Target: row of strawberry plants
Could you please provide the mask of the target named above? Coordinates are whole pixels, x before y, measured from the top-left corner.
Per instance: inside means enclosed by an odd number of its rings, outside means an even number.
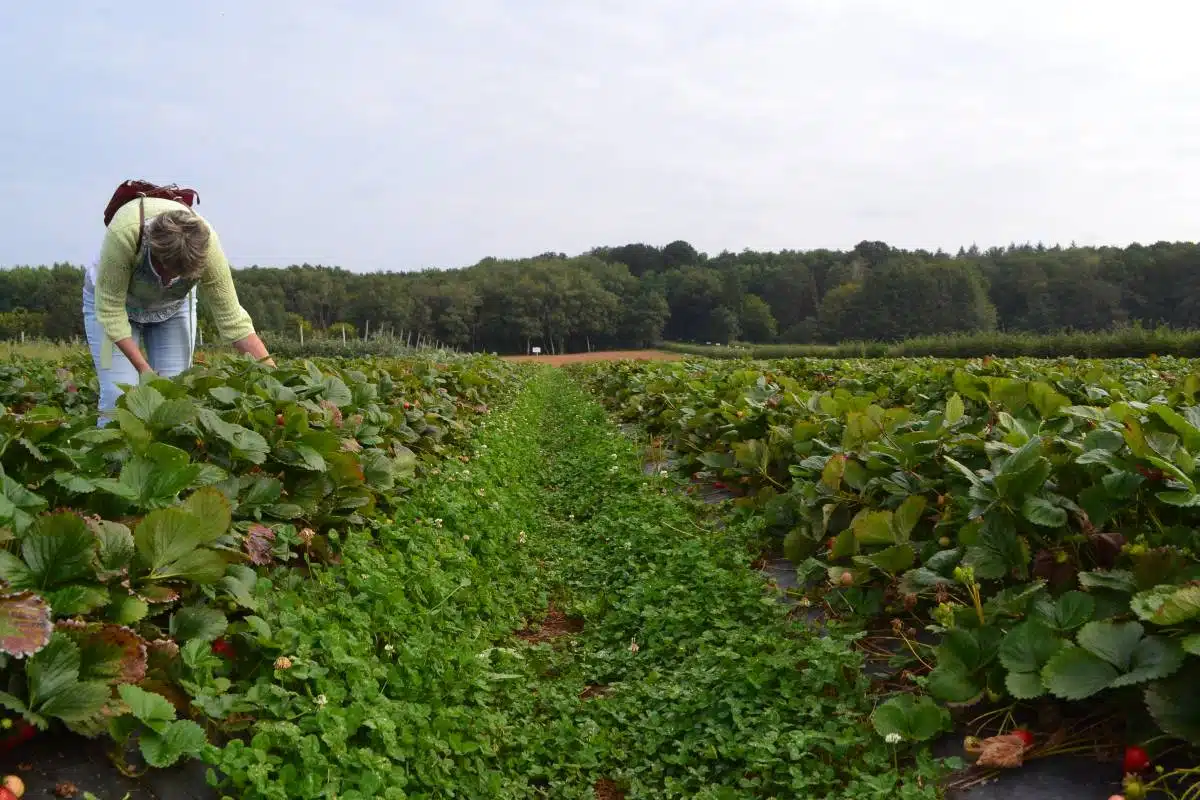
[[[123,394],[113,423],[99,428],[86,365],[0,364],[0,369],[21,369],[22,384],[8,390],[0,421],[0,703],[15,716],[3,722],[11,744],[57,722],[84,736],[108,734],[122,744],[136,734],[144,761],[163,767],[201,750],[205,730],[186,716],[221,716],[188,676],[210,659],[226,653],[225,632],[253,617],[256,588],[270,566],[336,560],[339,535],[384,525],[421,471],[430,471],[465,442],[473,427],[509,384],[515,368],[495,358],[416,358],[404,360],[294,362],[273,369],[230,357],[199,365],[175,380],[151,379]]]
[[[1200,667],[1200,379],[1190,362],[1177,359],[1113,362],[1008,360],[942,361],[922,359],[867,362],[644,363],[594,364],[573,368],[622,420],[638,423],[679,455],[692,476],[729,486],[739,497],[735,502],[770,522],[801,575],[824,578],[812,592],[871,621],[909,619],[936,635],[928,673],[914,679],[923,692],[954,708],[1048,700],[1106,702],[1129,722],[1131,734],[1165,748],[1170,741],[1200,744],[1200,693],[1187,681]],[[929,701],[892,700],[877,718],[882,731],[909,739],[927,739],[948,728],[950,716]]]

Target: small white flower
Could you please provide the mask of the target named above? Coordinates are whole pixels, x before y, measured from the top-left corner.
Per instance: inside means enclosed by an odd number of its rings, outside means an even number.
[[[902,740],[902,736],[898,733],[894,732],[888,734],[885,738],[886,743],[894,745],[900,743]]]
[[[520,531],[518,536],[518,540],[519,544],[525,544],[527,540],[525,531]]]
[[[665,479],[666,478],[668,477],[668,472],[665,470],[661,470],[659,474],[661,478]]]
[[[320,707],[324,707],[328,702],[326,696],[323,694],[319,694],[315,699],[315,703]]]
[[[385,652],[390,653],[394,652],[394,646],[390,643],[385,645],[384,650]]]
[[[441,528],[443,525],[443,520],[440,518],[436,518],[434,522],[435,527]]]
[[[463,541],[469,541],[471,537],[469,535],[465,534],[462,537]]]
[[[634,654],[638,653],[640,648],[636,641],[637,640],[631,640],[630,646],[629,648],[630,652]]]

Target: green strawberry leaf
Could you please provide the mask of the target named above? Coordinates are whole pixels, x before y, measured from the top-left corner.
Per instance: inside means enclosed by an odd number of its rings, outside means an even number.
[[[1156,636],[1148,636],[1141,640],[1133,655],[1128,671],[1114,680],[1111,684],[1114,688],[1128,686],[1168,677],[1180,669],[1184,661],[1185,655],[1183,649],[1178,641]]]
[[[270,447],[266,439],[256,432],[242,426],[224,420],[210,409],[199,409],[198,418],[202,428],[229,447],[234,458],[262,465],[270,452]]]
[[[1090,589],[1107,589],[1131,594],[1137,591],[1137,584],[1132,572],[1125,570],[1111,570],[1104,571],[1080,572],[1079,579],[1081,586]]]
[[[133,716],[152,731],[161,734],[176,717],[175,709],[168,699],[156,693],[147,691],[131,684],[123,684],[118,687],[118,692]]]
[[[182,509],[191,514],[199,524],[198,532],[200,543],[210,544],[228,532],[232,521],[230,503],[222,493],[210,486],[194,492],[182,505]]]
[[[985,686],[975,680],[961,665],[952,663],[944,664],[940,663],[928,674],[926,687],[932,696],[944,702],[955,703],[969,703],[982,695]]]
[[[999,649],[999,659],[1006,669],[1012,672],[1038,673],[1047,662],[1064,645],[1047,625],[1036,620],[1031,620],[1016,626],[1005,637]]]
[[[198,757],[207,742],[203,729],[193,720],[179,720],[170,723],[161,734],[144,736],[139,741],[140,750],[147,763],[153,768],[164,768],[172,766],[184,756]]]
[[[897,509],[893,518],[893,526],[896,533],[896,541],[902,543],[908,541],[913,530],[921,518],[927,504],[925,497],[918,495],[911,495],[905,499]]]
[[[59,617],[65,617],[88,614],[108,604],[110,600],[109,592],[103,586],[92,586],[81,584],[73,584],[51,591],[47,595],[55,615]]]
[[[1159,585],[1150,590],[1138,593],[1131,599],[1130,607],[1141,620],[1163,626],[1176,625],[1200,617],[1200,585],[1179,586]]]
[[[880,545],[890,545],[896,543],[897,539],[892,527],[893,513],[885,509],[884,511],[864,511],[857,514],[851,523],[851,528],[859,546]]]
[[[37,710],[41,716],[61,719],[65,722],[83,721],[90,718],[101,712],[111,695],[111,688],[103,681],[77,681],[48,697]]]
[[[1030,700],[1043,696],[1046,692],[1040,672],[1009,672],[1005,676],[1005,687],[1012,697],[1019,700]]]
[[[1084,625],[1078,633],[1077,640],[1080,646],[1112,665],[1121,673],[1128,670],[1144,632],[1143,626],[1136,622],[1123,622],[1093,621]]]
[[[229,622],[224,614],[217,610],[206,606],[193,605],[181,608],[172,617],[170,623],[170,633],[178,642],[186,642],[191,640],[214,641],[225,633]]]
[[[926,696],[915,697],[910,694],[902,694],[886,701],[877,708],[872,718],[875,729],[882,736],[899,735],[903,741],[912,742],[926,741],[951,728],[951,722],[949,712]]]
[[[138,597],[131,595],[122,588],[113,588],[110,603],[106,611],[107,618],[115,624],[124,625],[131,625],[140,621],[146,617],[149,612],[149,605]]]
[[[953,426],[963,418],[965,411],[965,407],[962,398],[958,393],[953,393],[947,401],[944,416],[947,425]]]
[[[126,526],[114,522],[104,521],[92,521],[88,523],[97,541],[94,563],[94,567],[98,577],[103,580],[123,574],[130,564],[136,552],[133,535]]]
[[[95,538],[85,522],[78,515],[68,512],[62,512],[39,518],[37,522],[29,531],[22,542],[21,552],[29,571],[30,588],[47,589],[82,578],[91,572],[96,543]]]
[[[1081,700],[1098,693],[1109,687],[1119,673],[1114,666],[1081,647],[1067,646],[1051,657],[1042,671],[1042,681],[1048,691],[1060,699],[1071,700]]]
[[[1200,745],[1200,695],[1195,688],[1194,674],[1180,673],[1173,678],[1152,684],[1146,690],[1144,696],[1146,706],[1154,720],[1165,733],[1195,745]]]
[[[1063,508],[1059,507],[1040,497],[1030,497],[1022,504],[1021,513],[1026,520],[1036,525],[1053,528],[1060,528],[1067,524],[1068,514]]]
[[[127,410],[134,418],[143,423],[150,423],[155,411],[165,402],[163,395],[157,389],[147,385],[140,385],[123,394],[120,400],[121,407]]]

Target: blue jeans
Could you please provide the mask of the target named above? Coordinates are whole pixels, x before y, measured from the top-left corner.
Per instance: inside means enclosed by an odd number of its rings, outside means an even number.
[[[142,324],[131,322],[132,335],[135,342],[144,349],[150,366],[159,377],[173,378],[191,367],[195,342],[196,320],[195,290],[178,313],[158,324]],[[100,392],[99,406],[101,427],[108,422],[122,392],[121,385],[136,386],[139,382],[139,375],[130,361],[107,337],[95,313],[94,285],[85,279],[82,306],[85,330],[99,382]]]

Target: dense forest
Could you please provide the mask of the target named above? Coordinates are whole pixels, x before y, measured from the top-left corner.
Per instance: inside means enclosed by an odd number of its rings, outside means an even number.
[[[1176,243],[1095,248],[1025,245],[950,253],[895,249],[882,242],[862,242],[849,251],[826,250],[703,254],[683,240],[660,247],[642,244],[598,248],[576,257],[551,253],[520,260],[487,259],[467,268],[365,274],[309,264],[284,268],[251,267],[234,271],[239,297],[261,331],[279,335],[360,336],[382,332],[417,335],[462,349],[521,352],[532,344],[553,351],[645,346],[663,340],[691,342],[824,343],[852,340],[896,341],[914,336],[995,330],[1040,332],[1102,330],[1129,323],[1200,329],[1200,244]],[[0,270],[0,340],[24,336],[69,339],[83,334],[80,310],[82,267],[57,264]]]

